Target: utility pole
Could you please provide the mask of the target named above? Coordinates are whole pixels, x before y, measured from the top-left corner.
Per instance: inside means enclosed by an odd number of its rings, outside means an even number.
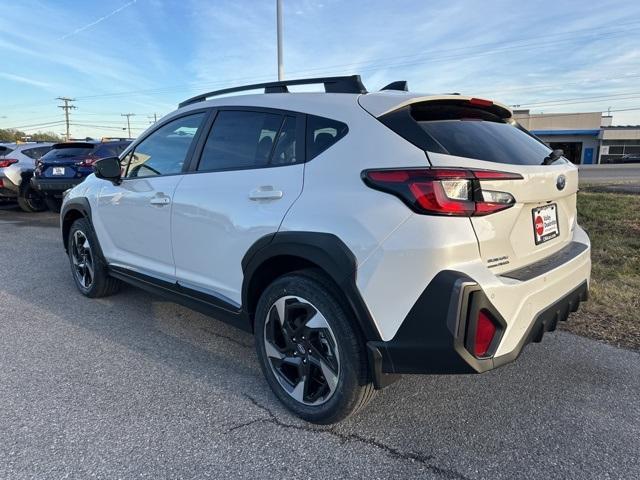
[[[282,0],[276,0],[277,20],[277,51],[278,73],[278,80],[280,81],[284,80],[283,52],[282,37],[283,22],[282,7]]]
[[[153,124],[157,123],[157,114],[155,113],[154,112],[153,116],[148,116],[148,119],[151,121],[148,123]],[[152,119],[154,120],[151,120]]]
[[[78,108],[70,104],[70,102],[74,102],[76,100],[68,97],[57,97],[57,99],[63,101],[65,105],[57,105],[64,110],[66,127],[66,141],[69,142],[70,138],[69,110]]]
[[[127,114],[122,114],[120,115],[127,118],[127,122],[128,138],[133,138],[131,137],[130,118],[131,116],[135,116],[135,113],[125,113]]]

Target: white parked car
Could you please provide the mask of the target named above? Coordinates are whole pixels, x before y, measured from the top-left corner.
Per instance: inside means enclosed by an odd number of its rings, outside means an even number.
[[[50,150],[53,143],[49,142],[29,142],[27,143],[6,143],[0,144],[0,198],[17,200],[21,209],[26,212],[33,212],[45,210],[46,206],[44,200],[40,194],[31,188],[30,182],[35,166],[35,162]]]
[[[258,357],[269,386],[289,409],[310,422],[335,423],[363,407],[376,391],[404,374],[452,374],[485,372],[515,360],[528,342],[537,341],[586,300],[590,273],[590,241],[576,221],[577,168],[512,121],[512,112],[500,103],[459,95],[421,95],[407,92],[405,82],[396,82],[379,92],[367,93],[358,76],[269,83],[224,90],[194,97],[148,130],[119,157],[96,162],[96,173],[66,195],[61,214],[62,235],[78,290],[90,298],[114,294],[122,280],[157,293],[254,333]],[[322,82],[327,93],[288,93],[287,86]],[[265,93],[226,97],[222,94],[265,87]]]

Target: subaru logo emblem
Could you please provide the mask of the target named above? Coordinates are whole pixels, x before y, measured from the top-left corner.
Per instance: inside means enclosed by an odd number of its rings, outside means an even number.
[[[566,183],[566,179],[564,175],[559,175],[557,179],[556,185],[558,190],[563,190],[565,187]]]

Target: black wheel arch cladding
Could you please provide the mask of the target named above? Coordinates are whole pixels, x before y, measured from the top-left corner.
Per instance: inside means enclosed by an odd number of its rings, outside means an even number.
[[[242,288],[242,305],[250,310],[253,303],[251,297],[252,293],[251,288],[252,282],[263,265],[271,259],[279,257],[296,257],[320,268],[336,285],[341,290],[344,299],[355,316],[358,324],[366,340],[380,340],[380,336],[368,310],[356,286],[356,277],[357,263],[355,255],[336,235],[330,233],[318,232],[294,231],[296,232],[280,232],[262,237],[247,251],[241,262],[244,278]],[[254,313],[248,310],[249,316]]]

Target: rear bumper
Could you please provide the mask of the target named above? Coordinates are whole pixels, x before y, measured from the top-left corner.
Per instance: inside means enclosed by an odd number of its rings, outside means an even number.
[[[85,178],[69,178],[53,179],[38,177],[33,177],[31,180],[31,184],[33,188],[43,193],[44,194],[58,197],[62,197],[63,192],[74,187],[82,182]]]
[[[18,195],[19,185],[15,184],[10,177],[0,173],[0,197],[7,198],[14,198]]]
[[[490,274],[492,281],[486,281],[481,269],[471,272],[445,270],[436,275],[415,303],[394,337],[387,341],[370,341],[367,345],[377,387],[381,387],[391,382],[396,374],[452,374],[481,373],[506,364],[516,359],[527,344],[541,341],[544,333],[555,330],[558,322],[567,320],[570,312],[575,312],[581,302],[587,300],[590,268],[590,248],[585,234],[586,243],[572,249],[572,256],[559,252],[563,259],[562,263],[546,260],[547,265],[532,266],[530,272],[516,272],[524,281]],[[478,359],[471,354],[470,337],[475,327],[475,320],[480,309],[487,309],[499,325],[488,355]]]

